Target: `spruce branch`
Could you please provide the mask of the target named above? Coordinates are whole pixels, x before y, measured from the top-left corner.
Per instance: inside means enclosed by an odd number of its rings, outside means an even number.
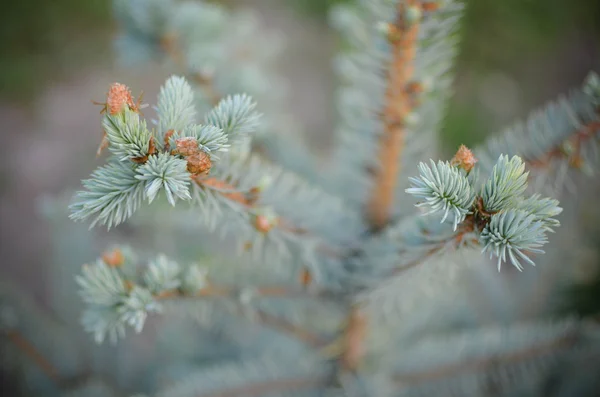
[[[585,345],[586,339],[582,331],[584,327],[572,326],[562,331],[556,330],[551,326],[539,325],[540,335],[528,335],[535,327],[529,329],[525,326],[520,331],[518,325],[511,329],[502,330],[504,335],[501,339],[492,332],[489,336],[490,352],[479,353],[473,348],[480,337],[475,330],[474,340],[470,342],[462,338],[453,341],[458,346],[465,346],[465,352],[466,358],[455,360],[453,356],[448,364],[439,365],[433,364],[430,368],[419,371],[410,370],[399,373],[393,377],[402,391],[429,385],[446,380],[459,379],[463,376],[502,376],[502,371],[521,365],[525,366],[520,376],[528,376],[527,368],[534,372],[543,372],[549,362],[555,361],[557,357],[564,357],[579,351],[578,345]],[[510,341],[528,337],[533,340],[528,343],[521,343],[522,347],[512,348]],[[555,360],[549,360],[548,357],[555,357]],[[516,367],[511,373],[516,373]],[[483,330],[483,334],[489,330]]]
[[[215,392],[203,393],[197,395],[196,397],[258,397],[274,393],[299,392],[306,390],[325,388],[330,383],[330,379],[325,376],[320,377],[315,377],[273,380],[269,381],[251,383],[238,387],[223,390]]]
[[[160,89],[156,110],[159,118],[158,125],[158,135],[159,141],[163,140],[168,131],[172,130],[176,132],[180,132],[195,122],[196,112],[194,100],[195,100],[193,92],[189,84],[183,77],[177,76],[171,76]]]
[[[475,195],[466,176],[460,172],[458,168],[450,165],[450,163],[439,161],[437,164],[431,160],[431,166],[422,163],[418,166],[421,173],[420,178],[408,178],[413,183],[413,187],[406,190],[406,192],[420,198],[427,200],[417,206],[428,205],[431,209],[430,213],[434,213],[440,211],[444,212],[441,222],[443,223],[451,213],[453,216],[453,228],[455,231],[458,225],[464,220],[471,210],[475,197]]]
[[[520,259],[532,265],[536,265],[524,252],[539,253],[545,253],[540,248],[543,244],[547,243],[547,238],[545,234],[546,229],[543,223],[538,221],[535,215],[521,210],[509,210],[500,214],[493,214],[490,222],[481,233],[480,239],[483,246],[483,251],[490,251],[490,256],[495,255],[498,259],[498,271],[500,271],[501,263],[509,257],[513,265],[519,270],[523,270]]]
[[[560,223],[553,217],[561,213],[562,209],[558,205],[558,201],[535,195],[525,199],[523,195],[527,187],[527,175],[523,160],[516,155],[509,160],[508,156],[500,155],[489,177],[483,186],[479,195],[475,193],[477,189],[472,185],[477,182],[477,178],[464,173],[468,167],[470,173],[476,161],[469,152],[469,162],[460,161],[458,157],[464,157],[465,149],[462,145],[457,154],[451,163],[438,162],[437,166],[432,160],[431,167],[421,163],[419,167],[422,175],[418,178],[409,178],[413,185],[406,192],[426,200],[416,206],[429,206],[432,210],[428,213],[443,212],[442,224],[450,212],[454,214],[453,229],[455,233],[459,224],[464,224],[461,232],[448,235],[446,239],[437,242],[426,251],[422,257],[426,258],[437,253],[449,243],[457,246],[463,243],[465,234],[475,232],[483,249],[498,258],[498,271],[502,262],[509,259],[517,269],[522,270],[520,260],[535,264],[524,252],[543,253],[540,247],[548,242],[546,234]],[[418,258],[398,268],[405,269],[417,265],[422,258]]]
[[[384,125],[379,144],[380,149],[378,157],[380,164],[375,173],[375,181],[367,209],[369,222],[374,229],[381,229],[388,223],[394,198],[395,187],[399,170],[398,161],[404,145],[406,123],[414,107],[411,98],[410,85],[414,70],[413,62],[415,55],[422,9],[421,1],[413,0],[400,1],[398,5],[396,19],[393,24],[389,24],[388,40],[391,47],[391,58],[387,73],[388,79],[382,116]]]
[[[525,122],[519,123],[488,139],[485,144],[474,150],[484,171],[489,173],[498,154],[519,155],[532,171],[531,176],[536,178],[540,183],[545,181],[547,175],[556,174],[556,188],[566,182],[566,173],[569,168],[580,170],[587,174],[593,173],[592,160],[596,156],[600,126],[600,92],[597,88],[597,74],[591,73],[584,84],[583,88],[557,100],[532,113]]]
[[[11,329],[6,331],[6,335],[13,345],[17,348],[35,364],[56,386],[60,386],[62,380],[57,369],[36,347],[36,346],[23,335],[16,330]]]
[[[75,201],[69,207],[72,212],[70,218],[77,221],[82,221],[93,217],[90,229],[97,224],[106,225],[110,228],[118,225],[130,217],[141,205],[144,195],[145,182],[139,179],[137,171],[139,166],[132,163],[113,161],[107,165],[99,168],[92,173],[91,178],[83,181],[83,185],[86,190],[77,192],[75,196]]]
[[[86,330],[93,333],[97,342],[101,343],[107,334],[113,343],[120,337],[124,337],[126,324],[140,333],[149,314],[163,312],[162,302],[178,300],[227,299],[238,303],[242,312],[250,302],[244,296],[249,295],[250,300],[261,298],[306,299],[318,299],[340,301],[340,296],[334,291],[321,288],[303,289],[297,286],[285,285],[220,285],[209,281],[207,271],[197,265],[184,267],[163,255],[159,255],[150,261],[141,273],[137,270],[136,257],[128,247],[117,247],[103,254],[94,265],[86,265],[76,280],[81,288],[80,295],[89,306],[82,319]],[[278,330],[312,346],[321,346],[326,342],[322,337],[279,317],[257,308],[251,308],[252,318],[265,326]]]

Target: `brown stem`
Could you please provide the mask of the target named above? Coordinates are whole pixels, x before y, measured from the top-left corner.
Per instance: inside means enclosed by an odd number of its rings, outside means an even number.
[[[258,321],[263,324],[291,335],[309,345],[316,348],[324,346],[327,342],[327,340],[307,330],[300,328],[286,320],[268,313],[257,308],[253,313]]]
[[[7,334],[9,339],[13,344],[36,364],[44,374],[58,386],[61,384],[61,379],[57,370],[29,340],[15,330],[10,330]]]
[[[200,186],[204,186],[219,191],[221,195],[227,198],[240,204],[245,207],[250,208],[254,206],[254,200],[241,192],[232,184],[218,179],[213,177],[202,177],[196,176],[192,179]]]
[[[408,0],[399,3],[396,23],[391,27],[392,31],[389,35],[389,39],[392,49],[392,55],[388,72],[388,82],[385,97],[385,103],[382,116],[384,127],[380,142],[379,159],[380,166],[375,172],[374,186],[367,209],[368,220],[374,230],[378,230],[384,227],[389,221],[399,167],[399,158],[403,149],[406,129],[405,122],[407,115],[411,112],[414,105],[411,100],[409,89],[414,70],[413,63],[416,51],[419,27],[419,22],[407,22],[407,10],[411,7],[419,7],[417,0]]]
[[[459,247],[465,242],[465,238],[469,236],[475,229],[475,219],[473,216],[469,216],[455,233],[444,240],[438,242],[432,247],[424,253],[421,257],[403,265],[402,265],[394,270],[393,274],[397,274],[417,266],[422,263],[427,259],[439,253],[450,244],[455,248]],[[479,243],[477,239],[473,239],[467,242],[475,244]]]
[[[297,297],[314,298],[336,298],[336,292],[324,290],[318,290],[294,289],[287,286],[264,286],[262,287],[253,287],[253,292],[256,296],[263,297],[297,298]],[[190,298],[197,297],[234,298],[240,290],[239,286],[223,286],[209,285],[196,293],[196,295],[190,296]],[[158,298],[163,299],[178,298],[187,297],[176,290],[164,291]]]
[[[266,395],[270,395],[276,392],[304,390],[322,387],[326,387],[330,380],[326,377],[315,377],[313,378],[285,379],[267,381],[253,384],[248,384],[230,389],[202,394],[201,394],[196,397],[254,397]]]
[[[476,359],[469,361],[441,366],[430,370],[399,375],[395,375],[395,380],[403,385],[408,386],[428,382],[442,378],[452,377],[468,371],[481,372],[486,370],[491,367],[501,364],[509,364],[533,358],[553,351],[558,349],[569,348],[577,341],[577,336],[572,333],[544,343],[542,343],[536,346],[524,348],[514,352]]]
[[[360,365],[365,354],[365,341],[367,330],[367,319],[364,313],[357,307],[353,307],[350,312],[347,325],[344,336],[344,348],[340,360],[342,366],[345,370],[352,371],[356,371]]]
[[[580,156],[581,148],[586,142],[594,137],[594,135],[600,131],[600,121],[592,121],[578,130],[570,137],[553,148],[543,157],[534,159],[527,159],[526,161],[529,166],[533,168],[545,168],[550,164],[552,160],[564,158],[568,159],[571,166],[578,168],[582,166],[582,160]],[[566,153],[563,148],[566,143],[570,143],[574,149],[574,152],[570,154]]]
[[[255,309],[253,313],[258,321],[263,324],[291,335],[313,347],[319,347],[326,343],[325,339],[293,324],[284,319],[278,317],[258,309]],[[177,290],[167,291],[156,297],[162,300],[185,298],[200,298],[204,297],[225,298],[230,298],[237,299],[237,295],[240,290],[240,287],[220,286],[208,286],[200,291],[195,296],[186,296],[182,294]],[[266,286],[253,289],[253,293],[261,297],[280,297],[284,298],[303,297],[332,297],[335,295],[328,291],[320,291],[308,292],[305,290],[293,290],[288,287],[276,286]]]

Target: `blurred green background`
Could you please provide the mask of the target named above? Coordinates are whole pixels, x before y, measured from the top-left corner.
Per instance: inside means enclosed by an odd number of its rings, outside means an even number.
[[[488,131],[526,114],[533,107],[578,83],[589,69],[600,69],[600,1],[594,0],[469,0],[464,27],[460,58],[457,67],[456,97],[451,103],[443,140],[450,149],[463,142],[468,144],[480,141]],[[111,2],[106,0],[20,0],[3,6],[0,27],[0,99],[27,105],[50,82],[63,81],[82,69],[102,62],[110,48],[111,16]],[[279,0],[297,13],[297,17],[325,24],[328,10],[332,5],[355,0]],[[505,103],[501,109],[489,109],[492,95],[507,95]],[[262,0],[220,0],[229,5],[253,6]]]

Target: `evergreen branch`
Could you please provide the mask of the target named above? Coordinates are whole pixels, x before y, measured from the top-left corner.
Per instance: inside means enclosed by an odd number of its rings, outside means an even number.
[[[8,330],[6,333],[9,340],[35,364],[55,385],[59,386],[62,381],[56,367],[49,361],[44,356],[31,342],[17,331],[15,330]]]
[[[114,115],[107,113],[103,118],[102,123],[109,145],[109,150],[122,161],[130,160],[138,162],[144,162],[154,151],[152,133],[147,129],[145,120],[141,119],[138,113],[127,109],[121,113]]]
[[[510,351],[510,352],[485,355],[471,359],[434,367],[429,370],[409,372],[398,374],[393,378],[399,383],[401,389],[419,386],[421,384],[426,384],[440,379],[456,377],[470,373],[485,373],[491,370],[524,362],[531,361],[562,351],[568,351],[576,346],[581,340],[581,331],[575,328],[543,342],[529,344],[524,347]]]
[[[592,73],[587,79],[583,89],[574,91],[566,97],[562,97],[530,115],[525,122],[519,123],[488,139],[485,144],[475,150],[483,171],[488,172],[499,154],[518,155],[532,168],[532,175],[540,182],[544,181],[543,176],[555,172],[557,176],[556,186],[565,183],[566,172],[569,167],[582,170],[586,173],[591,173],[590,161],[595,156],[598,144],[597,140],[600,132],[600,93],[594,87],[598,85],[596,74]]]
[[[296,355],[286,357],[265,355],[200,369],[160,393],[161,397],[191,396],[198,397],[235,397],[249,396],[254,397],[270,395],[303,395],[308,392],[315,391],[321,391],[331,385],[333,378],[331,366],[310,354],[300,352]]]
[[[292,336],[312,347],[320,347],[324,345],[327,340],[304,329],[299,327],[284,319],[271,314],[263,310],[257,309],[252,312],[255,319],[267,326],[276,329]]]
[[[196,396],[198,397],[258,397],[279,392],[290,392],[308,389],[324,388],[330,383],[330,379],[325,376],[320,377],[313,377],[294,379],[288,379],[274,380],[257,383],[251,383],[238,387],[211,393],[203,393]]]
[[[582,149],[593,139],[600,133],[600,121],[591,121],[575,131],[572,135],[552,148],[545,154],[539,157],[530,159],[526,161],[529,167],[536,169],[545,168],[549,167],[554,160],[567,160],[569,165],[574,168],[580,169],[583,165],[583,159],[581,155]]]
[[[393,270],[393,274],[398,274],[410,269],[447,250],[454,250],[467,245],[478,245],[479,243],[474,234],[474,224],[470,221],[463,224],[452,234],[447,234],[441,239],[436,239],[433,243],[429,240],[424,240],[422,246],[417,245],[406,247],[411,251],[421,251],[417,256],[411,255],[412,260],[406,261],[400,261]],[[400,256],[405,256],[406,253],[401,251]]]
[[[422,206],[426,205],[431,207],[430,213],[442,211],[444,212],[441,222],[445,221],[450,213],[454,216],[453,227],[455,231],[458,224],[462,222],[470,211],[475,198],[475,195],[466,176],[456,167],[451,166],[450,163],[439,161],[437,164],[431,160],[431,168],[422,162],[419,166],[421,178],[409,178],[413,185],[413,187],[406,190],[406,192],[420,198],[424,198],[425,202],[417,205]]]
[[[327,298],[334,299],[340,297],[336,292],[324,289],[312,289],[308,290],[295,288],[290,286],[267,285],[269,286],[251,286],[252,296],[259,297],[296,298]],[[237,299],[239,295],[244,289],[244,287],[235,286],[217,285],[209,284],[192,295],[182,294],[177,290],[164,291],[157,298],[164,299],[191,298],[205,298],[209,297],[220,298],[228,298]]]
[[[421,4],[416,0],[399,1],[396,20],[389,28],[388,39],[392,48],[392,54],[388,71],[388,79],[385,97],[385,103],[382,113],[384,128],[380,140],[380,149],[378,157],[380,164],[374,176],[375,182],[368,205],[367,211],[370,224],[375,229],[381,229],[388,223],[394,198],[395,186],[399,169],[398,160],[403,148],[406,122],[414,106],[410,99],[410,85],[414,70],[413,61],[415,57],[420,22]]]
[[[288,288],[284,287],[251,287],[243,288],[216,286],[210,285],[203,288],[193,295],[183,295],[178,291],[167,291],[155,297],[160,301],[165,300],[181,299],[216,298],[224,298],[238,301],[243,292],[247,290],[254,297],[272,297],[295,298],[317,297],[318,295],[309,294],[298,291],[292,291]],[[252,319],[267,327],[277,330],[294,337],[312,347],[319,347],[325,344],[325,339],[282,318],[271,314],[261,309],[251,308]]]
[[[91,224],[90,228],[97,224],[108,225],[108,229],[125,221],[140,207],[144,196],[144,181],[137,178],[139,165],[125,162],[113,161],[103,167],[99,168],[92,173],[92,178],[82,181],[83,186],[88,190],[77,192],[75,197],[76,201],[70,205],[71,212],[70,219],[82,221],[91,217],[95,217]]]
[[[531,359],[547,354],[556,350],[567,349],[572,346],[577,340],[576,335],[566,335],[551,341],[532,346],[529,346],[520,350],[503,355],[497,355],[464,362],[439,367],[432,370],[397,376],[395,379],[403,385],[410,386],[416,384],[428,382],[441,378],[445,378],[458,375],[467,372],[483,372],[499,365],[506,365]]]
[[[169,130],[180,132],[195,122],[196,112],[194,100],[195,100],[193,92],[190,86],[183,77],[175,76],[171,76],[161,88],[158,98],[158,103],[156,107],[157,114],[159,118],[158,125],[158,136],[161,142]]]

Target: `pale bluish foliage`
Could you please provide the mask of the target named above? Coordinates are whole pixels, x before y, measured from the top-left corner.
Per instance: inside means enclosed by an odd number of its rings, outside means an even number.
[[[138,334],[142,331],[145,321],[149,313],[157,312],[161,312],[161,305],[155,301],[154,297],[149,290],[136,286],[128,293],[128,295],[117,308],[117,312],[120,316],[120,321],[125,323],[134,328]]]
[[[176,291],[181,287],[183,292],[192,296],[206,285],[206,270],[196,265],[185,267],[161,254],[150,260],[140,274],[139,269],[140,263],[136,263],[137,257],[128,246],[115,246],[114,249],[123,254],[124,263],[112,267],[99,258],[94,265],[84,265],[82,274],[76,277],[83,300],[89,305],[81,320],[86,330],[93,333],[97,342],[102,342],[107,335],[113,343],[119,338],[124,337],[127,325],[141,333],[148,314],[160,312],[163,305],[156,299],[161,293]]]
[[[124,161],[129,159],[140,158],[148,155],[152,134],[147,128],[145,120],[141,119],[138,113],[126,109],[124,112],[114,116],[108,114],[104,116],[102,123],[105,132],[109,143],[109,150],[117,157],[119,161]]]
[[[552,231],[552,228],[556,228],[560,225],[559,221],[554,218],[562,212],[562,208],[560,208],[558,200],[547,198],[543,198],[537,193],[526,199],[521,200],[517,203],[516,208],[531,214],[541,221],[547,231]]]
[[[474,201],[475,195],[466,176],[460,171],[458,167],[451,166],[449,162],[445,162],[439,161],[437,164],[431,159],[431,167],[424,163],[419,163],[419,169],[421,174],[419,178],[409,177],[413,187],[405,190],[416,197],[426,199],[423,203],[418,204],[418,206],[429,206],[431,209],[429,213],[443,212],[442,223],[447,219],[448,215],[453,214],[453,229],[456,230],[458,224],[462,222],[470,211]]]
[[[530,182],[535,191],[543,190],[552,195],[559,193],[571,184],[569,174],[570,166],[569,159],[575,149],[570,140],[575,134],[598,119],[597,105],[600,101],[600,93],[596,88],[598,78],[595,73],[590,73],[582,89],[572,91],[568,96],[564,96],[533,112],[527,119],[491,136],[485,143],[474,150],[474,154],[479,160],[479,165],[484,173],[490,173],[499,155],[517,155],[527,162],[541,162],[541,166],[530,170]],[[598,160],[598,132],[593,132],[588,143],[580,144],[577,153],[582,160],[582,172],[592,175],[593,169],[592,164]],[[553,157],[547,155],[555,150],[566,155]]]
[[[527,175],[523,161],[517,155],[509,160],[507,156],[501,155],[484,185],[480,195],[476,195],[477,187],[472,185],[478,182],[478,178],[467,178],[459,167],[446,162],[431,163],[431,167],[420,163],[421,177],[409,179],[414,186],[405,192],[426,200],[416,206],[427,206],[431,208],[430,213],[444,211],[441,222],[445,221],[449,213],[454,214],[453,227],[456,232],[457,225],[463,222],[468,214],[474,214],[471,227],[478,236],[484,250],[498,258],[498,271],[502,262],[509,259],[517,269],[522,270],[521,260],[535,264],[524,252],[543,253],[539,248],[548,242],[546,234],[561,224],[553,217],[560,214],[562,210],[558,205],[558,201],[535,195],[525,199],[523,195],[527,187]],[[477,218],[486,223],[483,228],[477,225]]]
[[[501,213],[492,215],[490,222],[481,233],[480,238],[484,250],[489,252],[498,258],[498,270],[500,271],[501,263],[509,258],[514,266],[521,272],[523,268],[520,262],[522,260],[534,266],[534,262],[524,252],[539,253],[544,253],[544,251],[538,248],[547,243],[547,239],[544,226],[534,215],[525,211],[512,209]]]
[[[230,142],[234,143],[246,135],[255,131],[259,125],[260,115],[254,111],[256,105],[248,95],[236,95],[229,96],[224,99],[204,117],[206,124],[214,125],[224,131]]]
[[[164,255],[157,256],[157,258],[150,262],[143,277],[145,284],[151,293],[156,294],[160,294],[161,292],[179,288],[181,284],[181,279],[180,275],[181,269],[177,263],[170,260]]]
[[[526,189],[528,175],[525,171],[525,165],[521,158],[514,156],[509,160],[508,156],[501,155],[493,169],[492,173],[484,187],[481,195],[485,210],[490,213],[495,213],[513,207],[521,198]]]
[[[95,265],[84,265],[81,276],[76,277],[77,282],[82,289],[81,295],[84,301],[92,305],[105,306],[113,306],[118,304],[126,293],[126,289],[124,281],[118,271],[99,260]]]
[[[161,153],[157,155],[149,157],[147,162],[138,168],[136,178],[145,183],[144,193],[150,204],[155,198],[162,189],[165,193],[168,201],[173,207],[176,203],[177,199],[186,200],[190,200],[191,198],[189,190],[190,176],[187,170],[187,162],[168,153]]]
[[[86,190],[78,192],[75,197],[75,201],[70,207],[72,212],[70,217],[75,220],[84,220],[93,217],[90,228],[97,224],[106,225],[110,228],[121,223],[131,216],[139,207],[144,197],[145,182],[138,179],[137,166],[127,162],[112,161],[107,165],[99,168],[92,173],[92,178],[82,181],[83,185]]]
[[[158,98],[158,104],[156,108],[157,114],[159,118],[157,135],[158,141],[163,142],[165,133],[170,129],[180,132],[187,128],[195,121],[196,113],[194,93],[190,85],[183,77],[177,76],[171,76],[161,88]]]

